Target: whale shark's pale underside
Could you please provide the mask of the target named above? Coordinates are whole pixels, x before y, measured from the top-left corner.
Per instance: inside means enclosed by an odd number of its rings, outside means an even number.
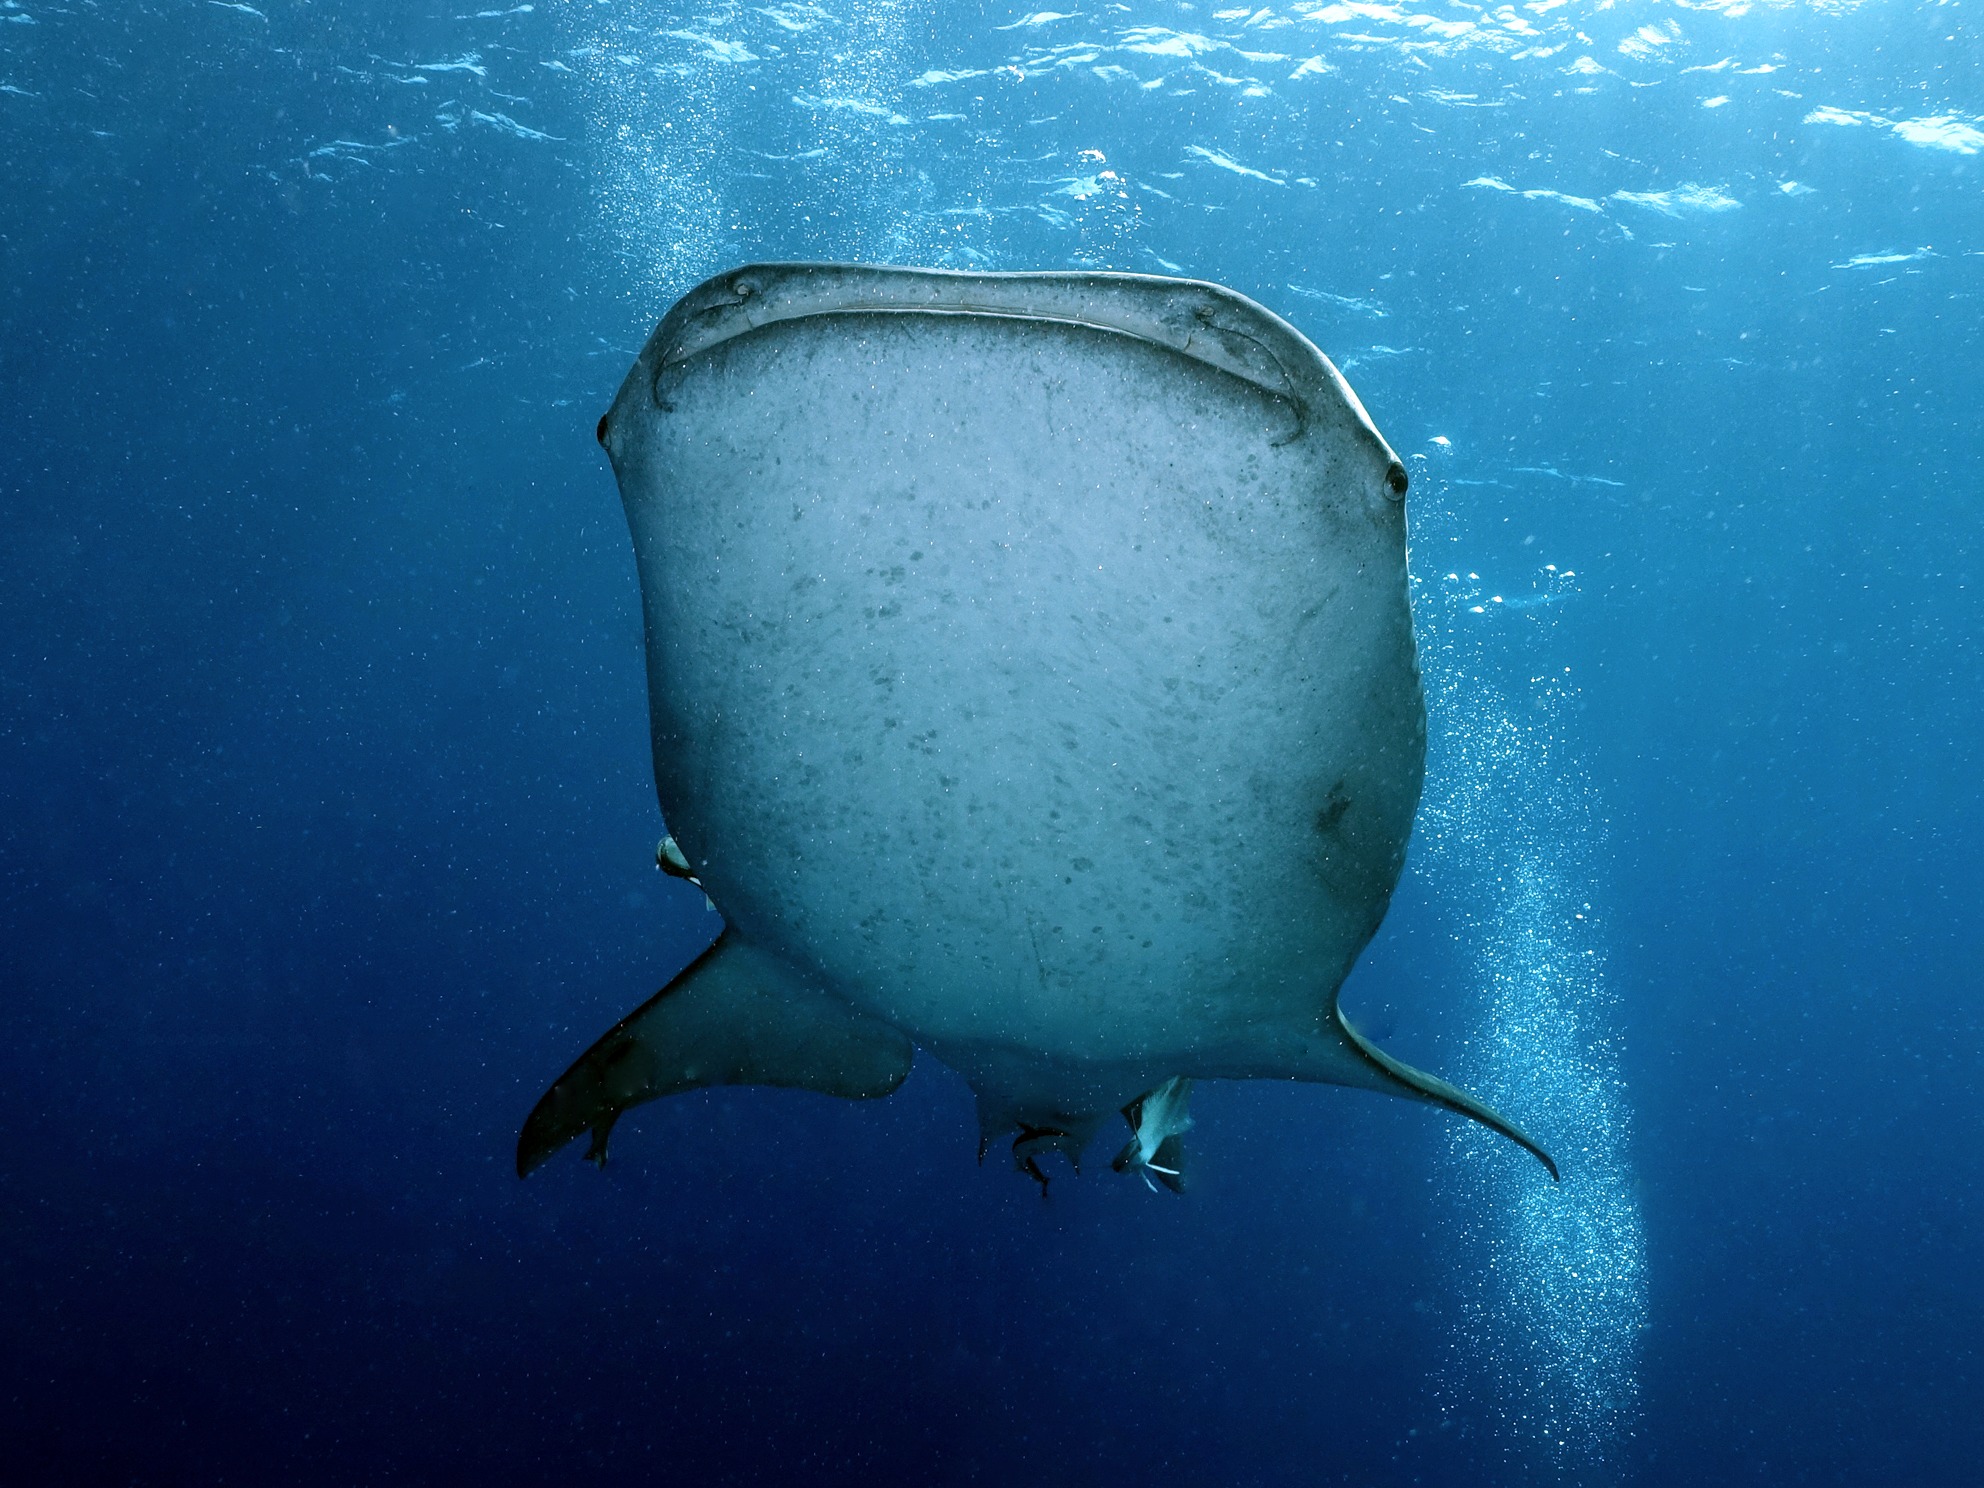
[[[1046,1152],[1073,1157],[1120,1112],[1132,1138],[1114,1164],[1178,1188],[1192,1079],[1312,1080],[1401,1094],[1471,1116],[1553,1163],[1520,1129],[1466,1094],[1377,1050],[1338,1011],[1338,987],[1379,924],[1398,878],[1422,782],[1426,727],[1406,586],[1405,470],[1332,364],[1290,325],[1238,294],[1204,283],[1117,274],[972,274],[822,265],[771,265],[722,274],[684,297],[657,327],[598,429],[626,504],[643,594],[655,776],[667,826],[660,865],[703,886],[727,924],[714,946],[579,1058],[531,1112],[518,1147],[520,1173],[588,1130],[595,1160],[626,1108],[705,1085],[763,1083],[867,1099],[895,1090],[920,1045],[971,1083],[985,1143],[1010,1138],[1016,1164],[1040,1179]]]

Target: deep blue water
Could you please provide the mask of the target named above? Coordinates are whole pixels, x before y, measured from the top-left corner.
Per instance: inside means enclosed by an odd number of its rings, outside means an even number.
[[[1980,422],[1984,369],[1984,45],[1969,4],[1297,4],[1251,9],[1139,0],[1059,16],[993,3],[845,0],[701,11],[636,0],[501,7],[196,0],[0,0],[0,1479],[23,1483],[501,1482],[1462,1484],[1970,1482],[1984,1453],[1984,1116]],[[888,1102],[733,1089],[660,1102],[623,1121],[604,1175],[567,1156],[524,1185],[510,1169],[517,1125],[551,1077],[696,951],[709,926],[694,891],[658,879],[632,552],[592,425],[666,304],[708,272],[766,257],[1177,272],[1226,282],[1291,318],[1339,362],[1416,476],[1409,507],[1435,738],[1409,874],[1345,1001],[1398,1054],[1489,1092],[1565,1158],[1563,1186],[1428,1110],[1326,1087],[1206,1086],[1196,1104],[1195,1191],[1179,1200],[1105,1173],[1034,1186],[974,1154],[970,1092],[928,1059]]]

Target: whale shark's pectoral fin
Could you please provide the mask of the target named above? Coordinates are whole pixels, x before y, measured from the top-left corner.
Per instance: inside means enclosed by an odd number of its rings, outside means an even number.
[[[826,991],[808,985],[782,962],[727,932],[663,990],[604,1035],[542,1097],[524,1124],[516,1153],[519,1176],[527,1175],[582,1132],[592,1133],[587,1159],[603,1164],[612,1125],[629,1107],[703,1086],[753,1084],[802,1088],[852,1099],[883,1097],[898,1087],[910,1069],[914,1048],[901,1030],[858,1012]]]
[[[1539,1159],[1555,1182],[1561,1179],[1558,1165],[1550,1154],[1522,1129],[1483,1102],[1439,1078],[1408,1065],[1384,1052],[1358,1032],[1337,1008],[1333,1015],[1338,1028],[1354,1054],[1366,1064],[1366,1073],[1377,1078],[1342,1082],[1364,1084],[1444,1107],[1471,1118],[1516,1143]]]

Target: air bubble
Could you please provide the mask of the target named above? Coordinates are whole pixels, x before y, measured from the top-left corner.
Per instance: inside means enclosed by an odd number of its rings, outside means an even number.
[[[1431,730],[1420,838],[1439,901],[1456,906],[1455,942],[1466,948],[1477,1022],[1456,1081],[1522,1125],[1562,1161],[1561,1185],[1478,1125],[1455,1123],[1450,1150],[1463,1190],[1453,1203],[1459,1306],[1445,1391],[1454,1403],[1492,1399],[1497,1430],[1525,1461],[1526,1481],[1607,1482],[1624,1477],[1639,1403],[1640,1347],[1648,1312],[1644,1233],[1629,1156],[1630,1116],[1620,1075],[1614,997],[1606,977],[1601,922],[1592,915],[1596,803],[1590,785],[1562,755],[1567,706],[1576,700],[1568,668],[1544,663],[1554,626],[1467,627],[1456,612],[1485,613],[1475,590],[1419,587],[1420,627]],[[1414,542],[1445,535],[1458,525],[1436,491],[1415,505]],[[1507,695],[1485,678],[1529,677],[1525,691]]]

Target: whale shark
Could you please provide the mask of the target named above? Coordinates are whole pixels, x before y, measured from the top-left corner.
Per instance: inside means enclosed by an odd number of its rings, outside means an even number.
[[[1045,1189],[1049,1154],[1076,1162],[1104,1124],[1126,1120],[1131,1137],[1112,1167],[1180,1192],[1193,1081],[1277,1079],[1357,1087],[1428,1103],[1485,1124],[1558,1170],[1541,1145],[1478,1099],[1381,1051],[1342,1014],[1338,989],[1381,921],[1401,872],[1424,773],[1426,725],[1407,584],[1404,466],[1334,365],[1289,323],[1242,295],[1210,283],[1114,272],[973,273],[833,264],[761,264],[712,277],[667,311],[596,428],[618,482],[638,562],[655,780],[665,828],[657,866],[702,888],[724,925],[710,949],[590,1047],[547,1091],[523,1125],[516,1164],[524,1176],[582,1134],[601,1163],[616,1121],[634,1105],[704,1086],[756,1083],[866,1100],[897,1089],[919,1048],[963,1077],[977,1097],[980,1160],[994,1142]]]

